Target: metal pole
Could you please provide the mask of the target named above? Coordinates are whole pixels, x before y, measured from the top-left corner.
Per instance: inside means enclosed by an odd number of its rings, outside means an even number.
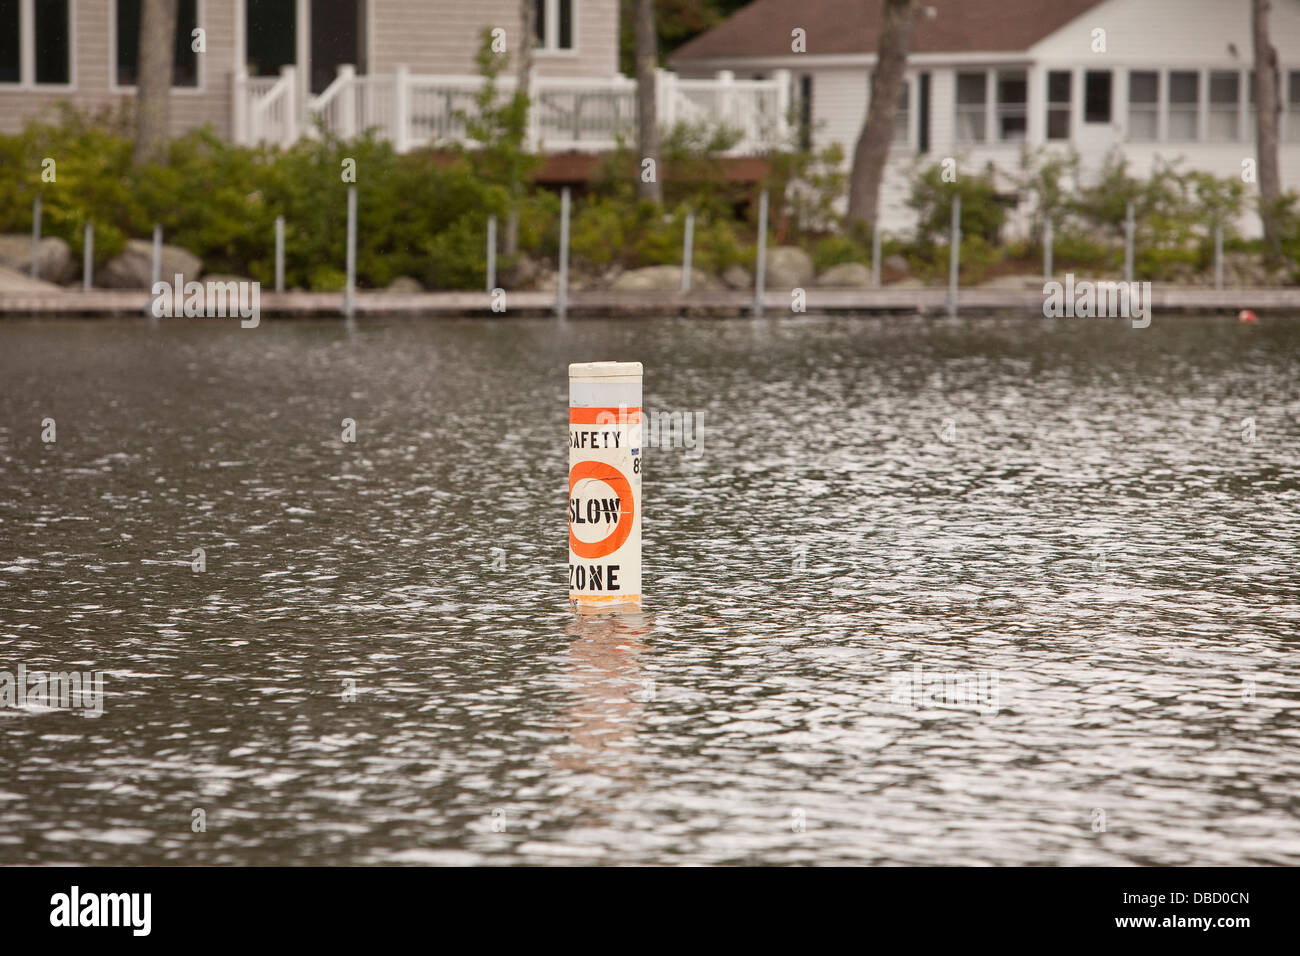
[[[1223,229],[1221,223],[1216,223],[1214,234],[1214,263],[1215,289],[1222,289],[1223,285]]]
[[[1134,259],[1135,215],[1133,201],[1129,201],[1126,209],[1125,232],[1125,282],[1133,282]]]
[[[948,312],[950,317],[957,316],[958,296],[959,262],[961,238],[961,195],[955,195],[952,202],[952,213],[950,251],[949,290]]]
[[[1053,262],[1054,228],[1052,220],[1049,217],[1044,223],[1043,245],[1044,267],[1044,278],[1049,281],[1053,274]]]
[[[871,282],[873,288],[879,288],[881,284],[881,264],[882,242],[881,232],[878,225],[873,227],[872,238],[872,253]]]
[[[570,206],[571,200],[569,187],[563,187],[561,197],[561,213],[560,234],[559,267],[556,310],[558,315],[562,319],[566,317],[567,307],[568,262],[569,246],[570,220]]]
[[[276,217],[275,224],[275,292],[280,293],[284,292],[285,278],[285,220],[282,215]]]
[[[760,194],[758,231],[755,276],[755,296],[753,306],[753,314],[760,317],[763,313],[763,301],[765,289],[766,254],[766,238],[769,200],[768,192],[765,188]]]
[[[486,260],[486,283],[487,291],[490,295],[496,287],[497,220],[495,215],[489,215],[487,222]]]
[[[694,213],[688,211],[685,222],[681,289],[683,293],[689,293],[691,285],[691,276],[693,265],[693,247]]]
[[[90,292],[93,286],[93,257],[94,235],[93,225],[92,221],[86,221],[84,228],[83,251],[83,291]]]
[[[153,234],[151,273],[151,289],[157,283],[161,281],[161,261],[163,234],[161,224],[155,224]]]
[[[39,279],[39,250],[41,238],[42,203],[41,197],[38,193],[34,200],[33,217],[32,260],[30,266],[30,274],[33,279]]]
[[[344,309],[344,314],[349,317],[353,316],[355,305],[357,218],[357,198],[355,186],[349,186],[347,196],[346,278]]]

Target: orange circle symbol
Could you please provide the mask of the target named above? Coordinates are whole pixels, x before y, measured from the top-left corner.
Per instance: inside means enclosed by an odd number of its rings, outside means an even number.
[[[612,532],[602,540],[594,542],[582,542],[574,534],[571,522],[569,532],[569,544],[572,552],[585,559],[595,559],[604,557],[616,551],[629,537],[634,519],[632,490],[629,481],[618,469],[608,463],[588,460],[574,465],[570,473],[569,495],[572,500],[574,487],[579,481],[598,480],[606,483],[617,493],[620,503],[619,518]]]

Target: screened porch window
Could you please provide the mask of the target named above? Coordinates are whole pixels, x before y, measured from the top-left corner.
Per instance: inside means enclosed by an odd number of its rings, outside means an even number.
[[[1049,71],[1048,76],[1047,134],[1048,140],[1068,140],[1070,135],[1072,73],[1065,71]]]
[[[988,100],[987,91],[987,74],[983,72],[958,72],[957,77],[956,120],[956,133],[958,141],[964,143],[983,143],[986,137]]]
[[[1151,141],[1158,139],[1159,98],[1159,74],[1154,71],[1130,71],[1129,76],[1129,101],[1128,134],[1130,140]]]

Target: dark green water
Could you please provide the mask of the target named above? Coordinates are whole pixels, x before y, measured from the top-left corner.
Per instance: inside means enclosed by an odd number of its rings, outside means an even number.
[[[0,669],[103,671],[103,716],[40,707],[0,709],[0,863],[873,863],[1300,863],[1300,321],[1157,317],[1148,330],[1097,320],[473,321],[266,321],[251,331],[221,320],[0,321]],[[649,448],[645,484],[645,614],[616,620],[575,620],[566,605],[567,363],[600,358],[646,363],[645,407],[705,415],[701,449]],[[42,419],[56,419],[57,441],[42,443]],[[356,421],[356,443],[341,442],[342,419]]]

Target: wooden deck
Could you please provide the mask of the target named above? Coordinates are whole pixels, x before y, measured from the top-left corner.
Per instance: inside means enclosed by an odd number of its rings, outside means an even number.
[[[652,292],[569,291],[568,315],[662,316],[666,315],[743,316],[752,314],[754,297],[750,291],[693,292],[689,294]],[[1152,314],[1254,311],[1300,312],[1300,287],[1221,289],[1152,285]],[[147,292],[114,290],[71,291],[0,292],[0,317],[48,315],[81,316],[145,315],[150,298]],[[879,289],[806,289],[807,313],[904,314],[946,314],[948,289],[939,287],[893,289],[887,286]],[[496,317],[487,292],[434,292],[411,294],[363,291],[356,294],[356,316],[404,315]],[[1039,289],[961,288],[957,310],[964,315],[1016,314],[1041,316],[1045,297]],[[344,298],[340,293],[260,293],[260,317],[341,316]],[[552,290],[506,293],[507,315],[554,315],[557,295]],[[791,296],[788,291],[768,291],[764,297],[764,314],[773,317],[790,314]]]

